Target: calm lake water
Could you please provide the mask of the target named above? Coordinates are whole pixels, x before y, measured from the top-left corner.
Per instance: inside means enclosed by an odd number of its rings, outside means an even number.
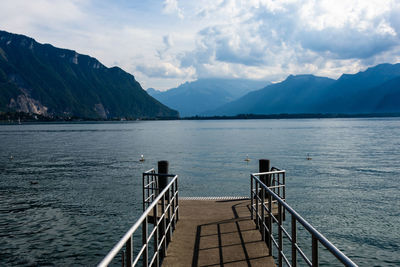
[[[321,119],[275,120],[189,121],[167,121],[115,123],[0,125],[0,266],[27,265],[94,265],[100,261],[139,216],[142,206],[141,173],[157,165],[157,160],[169,160],[171,173],[179,174],[181,196],[249,196],[249,174],[258,170],[258,158],[270,158],[272,165],[287,170],[287,202],[348,256],[361,266],[400,266],[400,118],[379,119]],[[138,162],[142,153],[146,157],[146,162]],[[248,163],[244,161],[247,153],[252,160]],[[307,152],[312,157],[311,161],[306,160]],[[334,266],[328,259],[324,264]]]

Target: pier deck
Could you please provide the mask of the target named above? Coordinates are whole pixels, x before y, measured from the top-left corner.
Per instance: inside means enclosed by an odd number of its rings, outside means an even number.
[[[179,205],[180,217],[171,242],[168,247],[167,254],[163,262],[162,266],[275,266],[272,256],[268,256],[268,249],[264,241],[262,241],[260,232],[256,228],[255,224],[250,218],[250,200],[193,200],[187,199],[180,201]]]

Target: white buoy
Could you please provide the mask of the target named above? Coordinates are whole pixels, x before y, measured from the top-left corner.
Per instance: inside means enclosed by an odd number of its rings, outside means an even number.
[[[248,158],[248,153],[246,157],[244,160],[244,161],[249,162],[250,160],[249,156]]]
[[[140,160],[138,160],[142,162],[145,161],[144,155],[141,155]]]

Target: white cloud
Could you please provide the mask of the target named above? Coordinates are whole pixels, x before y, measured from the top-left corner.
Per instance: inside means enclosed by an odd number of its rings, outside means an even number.
[[[178,1],[176,0],[166,0],[164,1],[164,5],[163,12],[166,14],[177,14],[180,19],[183,19],[184,17],[182,9],[178,7]]]
[[[2,1],[0,12],[0,24],[3,29],[8,29],[15,32],[28,32],[34,35],[46,28],[49,32],[54,26],[61,25],[73,25],[75,21],[80,21],[86,17],[82,9],[85,5],[87,1],[83,0],[84,1],[71,0],[67,1],[59,0],[50,1],[46,0],[24,1],[25,0],[14,0],[12,1]]]
[[[149,64],[141,64],[136,66],[136,70],[139,71],[149,77],[174,78],[187,78],[194,74],[192,68],[179,68],[170,63],[166,62],[162,62],[164,63],[159,63],[155,65]]]
[[[279,80],[289,74],[308,73],[336,77],[345,72],[355,72],[368,66],[385,62],[394,63],[400,61],[400,2],[396,0],[252,0],[209,0],[187,1],[167,0],[162,2],[154,0],[143,1],[69,0],[7,0],[2,2],[0,13],[0,24],[3,30],[29,35],[39,41],[70,49],[96,57],[107,66],[115,64],[132,73],[145,86],[166,89],[197,77],[235,77]]]
[[[229,70],[232,76],[237,75],[251,76],[249,73],[264,73],[265,77],[275,77],[292,73],[325,73],[332,77],[340,75],[341,71],[363,67],[362,63],[381,64],[382,54],[393,56],[385,58],[387,62],[392,61],[396,52],[400,46],[399,32],[400,20],[393,14],[393,10],[399,10],[400,3],[389,0],[365,0],[343,1],[329,0],[315,1],[311,0],[303,1],[270,1],[266,0],[240,1],[225,0],[200,9],[197,13],[200,18],[207,21],[209,25],[197,33],[196,49],[181,54],[180,58],[182,67],[194,66],[197,76],[210,75],[214,72],[223,73]],[[210,21],[215,18],[214,26]]]

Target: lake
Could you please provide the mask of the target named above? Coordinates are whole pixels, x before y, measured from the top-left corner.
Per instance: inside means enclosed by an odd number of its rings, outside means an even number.
[[[101,260],[140,215],[142,206],[141,173],[157,165],[158,160],[169,160],[170,173],[179,174],[180,196],[249,196],[249,173],[258,171],[258,159],[269,158],[272,165],[286,170],[287,202],[335,245],[360,266],[400,266],[400,118],[369,119],[318,119],[187,121],[142,121],[134,122],[0,125],[0,170],[0,266],[21,265],[94,265]],[[138,161],[142,153],[146,162]],[[247,154],[252,161],[244,162]],[[308,152],[313,160],[306,160]]]

